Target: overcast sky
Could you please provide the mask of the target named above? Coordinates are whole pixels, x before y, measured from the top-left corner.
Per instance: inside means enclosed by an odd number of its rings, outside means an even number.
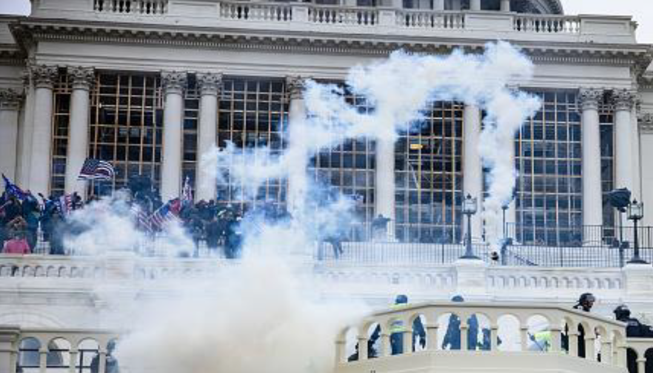
[[[640,26],[638,30],[638,41],[653,44],[653,0],[562,0],[566,14],[599,14],[622,15],[634,15]],[[0,0],[0,14],[27,14],[29,11],[29,0]]]

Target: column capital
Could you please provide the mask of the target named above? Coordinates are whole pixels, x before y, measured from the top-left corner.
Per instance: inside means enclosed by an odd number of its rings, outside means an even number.
[[[629,111],[635,106],[637,99],[637,93],[633,91],[626,89],[620,89],[618,90],[614,90],[612,94],[612,100],[615,107],[615,110],[620,111]]]
[[[52,89],[56,80],[58,76],[58,69],[56,66],[40,65],[31,65],[30,68],[32,78],[37,89],[38,88],[47,88]]]
[[[200,90],[200,94],[203,96],[208,95],[217,96],[222,86],[223,73],[198,73],[196,76],[198,86]]]
[[[0,89],[0,110],[4,110],[15,111],[19,109],[21,100],[22,100],[22,96],[19,92],[15,90],[10,88]]]
[[[88,67],[68,67],[67,71],[71,79],[72,85],[73,90],[90,90],[95,82],[95,69]]]
[[[187,72],[165,71],[161,73],[162,83],[163,90],[167,93],[179,94],[181,95],[187,86]]]
[[[286,89],[289,94],[290,100],[298,99],[302,99],[304,90],[305,89],[305,85],[307,78],[299,76],[286,76]]]
[[[638,117],[639,127],[640,131],[647,133],[653,133],[653,113],[638,113]]]
[[[604,91],[603,89],[585,88],[580,88],[577,98],[579,108],[583,111],[588,110],[598,110],[599,105],[602,99],[603,99]]]

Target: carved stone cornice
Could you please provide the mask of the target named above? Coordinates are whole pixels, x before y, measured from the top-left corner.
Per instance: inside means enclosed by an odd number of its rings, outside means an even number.
[[[55,82],[58,77],[58,69],[56,66],[38,65],[31,65],[30,69],[33,82],[36,88],[47,88],[52,89]]]
[[[612,91],[612,101],[614,105],[616,111],[629,111],[633,108],[636,103],[637,99],[637,93],[630,90],[624,89],[620,89]]]
[[[200,90],[200,93],[202,96],[207,95],[217,96],[222,86],[223,73],[198,73],[196,76],[197,83]]]
[[[398,49],[419,53],[440,54],[450,54],[452,50],[460,48],[473,51],[483,51],[486,40],[452,37],[444,41],[438,39],[407,35],[399,35],[395,38],[371,36],[364,38],[345,33],[338,34],[325,32],[317,37],[313,34],[309,35],[303,32],[271,33],[265,30],[245,30],[225,27],[221,30],[201,28],[194,28],[189,26],[176,28],[141,25],[137,29],[131,24],[117,22],[110,24],[98,24],[91,21],[66,21],[59,24],[24,23],[11,26],[14,33],[26,34],[38,41],[64,41],[147,45],[172,47],[177,46],[213,49],[248,50],[263,50],[278,53],[282,52],[299,53],[303,52],[336,54],[385,56]],[[648,54],[648,48],[643,46],[623,45],[597,45],[591,48],[579,47],[576,43],[556,42],[548,41],[542,45],[514,42],[537,63],[596,63],[612,65],[630,65],[637,63],[637,59]]]
[[[183,93],[187,86],[187,72],[182,72],[171,71],[167,72],[161,72],[162,86],[166,94],[183,94]]]
[[[286,76],[286,90],[291,100],[299,100],[303,99],[304,92],[307,78],[299,76]]]
[[[71,79],[72,85],[72,90],[90,90],[95,82],[95,72],[93,68],[87,67],[68,67],[68,74]]]
[[[604,89],[581,88],[577,97],[578,104],[579,108],[583,111],[588,110],[598,110],[600,104],[603,98],[604,93]]]
[[[20,107],[20,104],[22,99],[22,95],[17,91],[13,89],[9,88],[0,89],[0,110],[13,110],[17,111]]]
[[[638,120],[640,131],[643,133],[653,133],[653,113],[640,113],[638,116]]]

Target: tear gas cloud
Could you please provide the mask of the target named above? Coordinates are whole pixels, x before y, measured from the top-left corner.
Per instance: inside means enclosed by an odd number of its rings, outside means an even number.
[[[137,370],[149,366],[161,373],[191,371],[200,373],[303,372],[328,373],[332,368],[335,336],[345,324],[361,316],[365,310],[360,304],[328,302],[320,298],[312,285],[307,264],[316,239],[347,230],[353,217],[351,200],[335,194],[308,176],[306,166],[318,152],[341,145],[344,140],[367,138],[393,143],[403,133],[418,125],[423,111],[433,100],[454,100],[478,106],[486,111],[485,126],[479,151],[489,169],[489,197],[485,199],[484,211],[490,242],[496,243],[502,205],[511,199],[516,175],[512,161],[513,137],[520,125],[540,107],[537,98],[509,90],[508,83],[515,81],[526,82],[532,77],[533,67],[529,60],[507,43],[488,44],[483,55],[467,55],[459,50],[446,57],[422,56],[396,52],[386,60],[352,69],[347,80],[349,92],[364,97],[373,110],[365,114],[346,102],[342,88],[308,81],[304,93],[305,108],[291,107],[291,111],[308,114],[289,124],[287,148],[282,151],[265,147],[244,150],[229,143],[222,149],[216,148],[201,157],[201,171],[241,188],[236,194],[247,200],[255,199],[261,186],[269,179],[288,180],[288,200],[293,217],[282,221],[269,221],[255,214],[245,217],[241,226],[244,238],[243,259],[221,267],[211,281],[199,283],[197,279],[175,281],[175,297],[164,297],[155,301],[139,300],[139,305],[117,304],[112,308],[125,314],[123,319],[135,321],[132,333],[119,343],[118,356],[122,363]],[[135,246],[142,238],[125,215],[126,203],[114,198],[82,211],[75,219],[88,224],[89,230],[70,244],[92,253]],[[190,250],[192,243],[175,225],[167,233],[170,246]]]

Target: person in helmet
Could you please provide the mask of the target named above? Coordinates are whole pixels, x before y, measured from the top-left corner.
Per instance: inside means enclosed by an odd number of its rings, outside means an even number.
[[[404,350],[403,341],[403,335],[407,330],[402,320],[394,320],[391,325],[391,332],[390,339],[392,355],[402,354]],[[416,317],[413,323],[413,342],[417,339],[423,349],[426,344],[426,332],[420,317]],[[409,306],[407,295],[399,294],[395,300],[395,304],[391,307],[396,311]]]
[[[453,314],[450,318],[446,333],[443,341],[442,350],[461,350],[461,320],[457,315]],[[469,350],[475,350],[480,347],[478,338],[479,326],[477,315],[472,315],[468,320],[468,326],[467,345]],[[451,299],[452,302],[461,303],[465,301],[463,297],[458,294]]]
[[[614,311],[615,316],[617,320],[627,324],[626,333],[628,338],[649,338],[653,337],[653,328],[647,325],[643,324],[637,319],[631,317],[631,312],[627,305],[619,305]]]
[[[596,299],[594,295],[590,293],[585,293],[580,296],[580,297],[577,303],[573,308],[576,309],[581,310],[585,312],[591,312],[591,310],[593,306],[596,301]]]

